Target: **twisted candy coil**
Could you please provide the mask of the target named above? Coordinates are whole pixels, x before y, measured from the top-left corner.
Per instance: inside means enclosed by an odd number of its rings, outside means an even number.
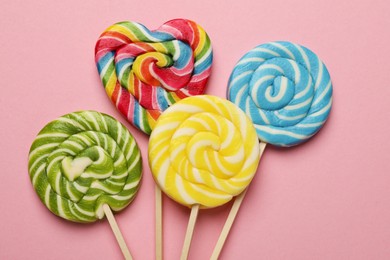
[[[288,42],[271,42],[254,48],[242,57],[235,67],[230,77],[228,88],[228,99],[243,109],[252,120],[254,124],[259,138],[265,142],[279,146],[293,146],[305,141],[318,132],[327,119],[332,106],[332,85],[328,71],[322,61],[310,50],[302,46]]]
[[[141,24],[129,21],[117,23],[106,29],[97,41],[95,49],[95,59],[99,74],[107,94],[116,107],[127,119],[131,123],[145,133],[150,134],[160,114],[171,105],[179,100],[189,96],[203,94],[211,70],[212,56],[211,42],[207,34],[199,25],[192,21],[184,19],[176,19],[167,22],[156,30],[151,31]]]
[[[174,200],[188,207],[199,204],[201,208],[211,208],[224,204],[243,191],[250,183],[256,171],[259,160],[259,144],[255,130],[249,119],[240,109],[230,102],[217,97],[205,95],[190,97],[180,101],[168,108],[160,117],[155,128],[150,137],[149,146],[149,163],[155,181],[166,194]]]
[[[35,190],[48,209],[58,216],[76,222],[92,222],[102,218],[104,214],[102,206],[107,203],[113,211],[119,211],[126,207],[133,199],[139,188],[142,170],[142,163],[140,151],[134,139],[126,128],[119,122],[110,116],[93,111],[82,111],[65,115],[49,123],[41,130],[31,146],[29,154],[29,175]]]

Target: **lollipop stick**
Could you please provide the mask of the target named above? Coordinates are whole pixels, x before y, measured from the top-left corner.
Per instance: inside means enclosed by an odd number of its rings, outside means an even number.
[[[156,235],[155,239],[156,245],[155,251],[156,256],[156,260],[161,260],[162,258],[162,196],[161,189],[156,184],[155,189],[155,197],[156,201],[155,203],[156,209],[155,207],[156,221],[156,227],[156,231],[155,229]]]
[[[132,257],[129,250],[127,246],[120,230],[112,212],[110,208],[107,204],[104,204],[103,207],[104,212],[108,220],[112,230],[115,236],[123,254],[126,260],[132,260]]]
[[[189,250],[193,234],[194,229],[196,222],[199,210],[199,205],[194,205],[191,210],[191,212],[187,228],[186,233],[186,234],[182,250],[181,258],[179,259],[183,260],[186,260],[188,257]]]
[[[241,194],[237,196],[232,207],[227,219],[221,233],[214,249],[212,255],[210,259],[214,260],[218,259],[228,235],[236,217],[242,202],[244,200],[247,190],[247,189],[241,193]],[[266,143],[262,142],[260,142],[260,159],[266,147]]]

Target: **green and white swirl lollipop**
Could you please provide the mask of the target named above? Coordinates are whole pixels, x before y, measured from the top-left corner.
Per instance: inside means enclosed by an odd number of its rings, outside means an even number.
[[[93,111],[81,111],[65,115],[47,124],[40,132],[32,144],[29,154],[29,172],[31,181],[39,197],[49,210],[58,216],[71,221],[84,223],[93,222],[106,216],[112,215],[110,210],[119,211],[125,208],[134,198],[138,190],[142,173],[142,163],[141,154],[136,142],[125,126],[115,119],[108,115]]]

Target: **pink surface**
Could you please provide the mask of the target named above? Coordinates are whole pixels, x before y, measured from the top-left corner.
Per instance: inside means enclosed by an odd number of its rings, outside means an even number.
[[[332,77],[334,89],[334,105],[328,122],[320,133],[308,143],[292,149],[267,148],[259,167],[259,173],[253,182],[222,254],[221,259],[390,259],[390,162],[389,151],[390,115],[389,96],[390,68],[389,1],[288,1],[283,0],[261,1],[246,0],[236,1],[99,1],[42,1],[16,1],[2,1],[0,11],[1,32],[0,36],[1,110],[2,137],[0,141],[1,160],[0,203],[0,259],[120,259],[122,255],[106,220],[88,225],[70,223],[52,215],[38,199],[28,177],[27,158],[29,147],[39,130],[48,122],[66,113],[82,109],[92,109],[107,113],[125,122],[112,105],[104,92],[94,64],[94,43],[103,29],[115,22],[123,20],[135,20],[153,29],[171,18],[189,18],[201,24],[211,37],[214,50],[213,70],[207,93],[225,97],[227,80],[235,64],[244,53],[258,44],[276,40],[287,40],[302,44],[317,53],[326,64]],[[141,147],[144,161],[144,175],[140,192],[133,204],[116,217],[135,259],[154,259],[154,185],[147,162],[147,137],[126,123]],[[208,259],[230,208],[222,207],[217,209],[202,211],[199,217],[189,259]],[[165,198],[164,213],[165,259],[179,259],[189,211]]]

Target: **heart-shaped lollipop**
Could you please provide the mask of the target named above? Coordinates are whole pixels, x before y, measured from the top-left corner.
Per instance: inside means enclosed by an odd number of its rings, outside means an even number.
[[[212,59],[212,51],[209,37],[199,25],[192,21],[184,19],[175,19],[165,23],[156,30],[150,30],[141,24],[134,22],[127,21],[114,24],[105,30],[98,39],[95,49],[95,59],[99,74],[107,94],[116,107],[127,119],[132,124],[147,134],[150,134],[159,116],[164,110],[177,101],[189,96],[198,95],[203,93],[210,74]]]

